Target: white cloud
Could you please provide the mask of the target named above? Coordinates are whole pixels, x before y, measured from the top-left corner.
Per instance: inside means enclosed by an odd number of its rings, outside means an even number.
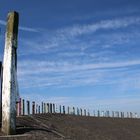
[[[140,24],[140,17],[122,17],[124,18],[119,18],[108,20],[103,20],[99,22],[85,25],[76,25],[72,27],[61,30],[58,30],[58,32],[62,33],[66,33],[66,32],[73,37],[74,36],[90,33],[96,32],[97,31],[101,29],[113,29],[124,28],[128,26],[133,25]]]
[[[36,29],[22,26],[19,26],[19,29],[23,31],[34,32],[40,32]],[[0,24],[5,26],[7,24],[4,20],[0,20]]]

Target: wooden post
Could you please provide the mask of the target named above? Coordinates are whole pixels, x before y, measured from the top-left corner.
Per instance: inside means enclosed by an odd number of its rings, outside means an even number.
[[[38,104],[36,104],[36,114],[38,114]]]
[[[48,102],[46,105],[47,112],[45,113],[50,113],[50,104]]]
[[[23,98],[22,103],[22,115],[25,115],[25,102]]]
[[[80,115],[82,116],[83,115],[82,112],[82,108],[80,108]]]
[[[18,23],[19,17],[17,12],[11,12],[8,14],[7,23],[7,27],[6,32],[4,56],[3,67],[3,75],[2,94],[2,130],[6,135],[15,134],[16,132],[16,97],[18,93],[17,76],[17,52],[16,54],[17,49],[17,45],[18,27]]]
[[[86,109],[84,109],[84,116],[86,116]]]
[[[62,113],[61,109],[61,105],[60,104],[59,109],[60,115]]]
[[[98,109],[98,117],[100,117],[100,111]]]
[[[38,107],[38,112],[40,115],[40,104]]]
[[[68,114],[70,114],[70,110],[69,105],[67,109],[68,109]]]
[[[19,117],[21,114],[21,97],[19,100]]]
[[[73,107],[73,115],[75,115],[75,107]]]
[[[35,102],[32,102],[32,113],[34,116],[35,112]]]
[[[53,112],[55,115],[55,104],[53,104]]]
[[[27,115],[30,115],[30,101],[27,101]]]
[[[2,122],[2,62],[0,60],[0,89],[1,87],[0,92],[0,122]]]
[[[63,106],[63,114],[65,114],[65,106]]]
[[[52,115],[52,103],[50,103],[50,112]]]
[[[44,105],[43,107],[44,103],[42,101],[42,104],[41,109],[42,107],[42,112],[41,112],[43,115],[44,111]]]

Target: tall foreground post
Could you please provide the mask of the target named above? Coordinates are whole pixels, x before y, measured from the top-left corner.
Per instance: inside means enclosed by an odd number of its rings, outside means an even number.
[[[18,13],[14,12],[12,12],[8,14],[7,24],[7,28],[6,32],[4,56],[3,69],[3,75],[2,94],[2,130],[5,134],[9,135],[10,134],[15,134],[16,132],[16,97],[18,93],[17,76],[17,70],[16,72],[17,66],[17,56],[16,52],[17,48],[17,44],[18,26]]]

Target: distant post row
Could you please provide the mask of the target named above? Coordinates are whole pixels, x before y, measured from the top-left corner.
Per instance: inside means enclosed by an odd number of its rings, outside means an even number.
[[[44,114],[46,113],[55,114],[57,113],[62,114],[74,115],[83,116],[89,116],[100,117],[104,117],[121,118],[139,118],[137,113],[127,112],[113,111],[107,111],[93,110],[92,112],[86,109],[84,109],[76,107],[67,107],[63,105],[57,105],[53,103],[47,103],[41,102],[41,105],[36,103],[35,102],[35,101],[30,102],[30,101],[23,99],[20,98],[20,100],[17,104],[17,116],[26,115]]]

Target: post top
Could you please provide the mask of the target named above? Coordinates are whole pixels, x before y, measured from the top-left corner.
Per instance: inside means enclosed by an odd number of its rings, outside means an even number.
[[[14,11],[10,11],[9,13],[8,11],[8,16],[11,15],[19,15],[18,12]]]

